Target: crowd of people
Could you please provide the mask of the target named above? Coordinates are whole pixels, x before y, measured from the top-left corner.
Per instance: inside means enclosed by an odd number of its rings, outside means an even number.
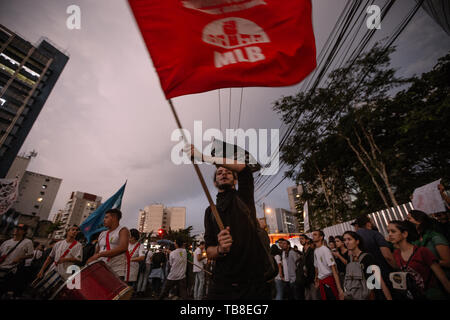
[[[386,238],[377,230],[372,220],[366,215],[362,215],[353,222],[354,229],[338,236],[330,236],[326,241],[325,234],[320,230],[313,231],[310,238],[304,234],[300,235],[301,251],[293,249],[287,239],[280,239],[271,248],[271,253],[277,263],[279,271],[276,277],[272,296],[276,300],[435,300],[448,300],[450,296],[450,275],[449,218],[447,212],[442,212],[432,217],[419,210],[411,210],[404,221],[390,221],[387,228],[389,233]]]
[[[361,215],[353,222],[354,230],[326,239],[323,231],[315,230],[309,235],[303,234],[299,237],[301,248],[293,247],[287,239],[280,239],[271,246],[268,235],[256,217],[253,172],[251,167],[237,161],[225,162],[220,158],[203,155],[191,145],[184,149],[191,158],[217,165],[213,180],[218,192],[215,205],[211,204],[205,211],[204,220],[205,231],[204,240],[193,248],[180,238],[150,251],[140,242],[140,233],[135,229],[129,230],[120,223],[122,212],[118,209],[110,209],[105,214],[103,224],[106,230],[92,237],[86,244],[78,226],[72,226],[67,230],[65,239],[51,242],[45,250],[25,237],[27,229],[26,225],[18,225],[14,230],[12,238],[0,245],[0,298],[44,298],[43,294],[34,295],[36,288],[46,288],[45,284],[58,278],[69,279],[71,266],[87,267],[102,260],[114,275],[134,289],[134,297],[158,299],[233,300],[435,300],[448,299],[450,290],[449,212],[442,212],[432,217],[421,211],[412,210],[405,221],[389,221],[386,239],[367,215]]]
[[[15,227],[12,238],[2,243],[0,247],[0,299],[36,299],[49,298],[40,291],[35,290],[38,283],[44,284],[54,281],[55,274],[66,281],[71,275],[70,266],[77,265],[80,269],[99,260],[103,260],[114,274],[132,288],[136,298],[168,299],[177,298],[201,300],[205,294],[209,278],[205,274],[210,272],[212,260],[207,260],[204,241],[200,242],[193,252],[186,245],[183,241],[178,239],[172,244],[169,240],[167,246],[161,246],[157,249],[146,249],[144,244],[140,242],[141,238],[139,231],[135,229],[129,230],[119,224],[121,213],[117,208],[107,212],[104,223],[108,230],[94,236],[91,242],[87,243],[78,226],[71,226],[67,231],[64,239],[59,241],[51,240],[46,248],[41,244],[35,242],[25,237],[28,226],[21,224]]]

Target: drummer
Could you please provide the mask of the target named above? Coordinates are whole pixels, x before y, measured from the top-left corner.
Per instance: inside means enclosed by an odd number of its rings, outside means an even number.
[[[67,272],[68,267],[75,264],[80,264],[82,260],[82,244],[74,239],[80,231],[80,228],[78,226],[74,225],[66,231],[66,239],[58,242],[54,245],[49,255],[45,261],[42,267],[37,276],[37,280],[43,278],[44,274],[47,274],[56,269],[57,272],[66,280],[72,274]],[[46,271],[47,267],[51,264],[51,265],[47,272]]]
[[[105,214],[104,221],[104,225],[108,230],[104,231],[99,235],[98,242],[95,253],[92,257],[87,260],[87,265],[97,260],[103,260],[110,268],[121,280],[125,280],[127,259],[126,255],[129,243],[130,234],[128,229],[125,227],[120,225],[120,221],[122,214],[119,209],[110,209]]]
[[[130,229],[130,237],[127,255],[127,262],[126,281],[129,285],[134,287],[136,283],[139,271],[139,262],[144,261],[145,259],[145,250],[144,246],[139,243],[140,235],[139,231],[136,229]]]

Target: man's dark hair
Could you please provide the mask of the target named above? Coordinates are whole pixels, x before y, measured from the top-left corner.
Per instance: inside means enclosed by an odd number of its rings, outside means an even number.
[[[217,166],[216,170],[215,170],[213,178],[213,182],[216,183],[216,175],[219,168],[224,168],[232,172],[234,179],[237,180],[238,178],[238,174],[236,172],[224,167],[219,165],[220,166]]]
[[[367,214],[363,214],[356,218],[355,223],[358,227],[363,228],[365,227],[368,222],[370,222],[370,220]]]
[[[325,239],[325,235],[323,231],[321,230],[315,230],[312,232],[319,232],[319,234],[323,239],[324,241]]]
[[[185,243],[185,241],[183,239],[179,238],[178,237],[175,241],[175,242],[180,249]]]
[[[116,216],[118,220],[120,220],[122,216],[122,212],[119,209],[115,208],[116,209],[111,209],[107,210],[105,214],[110,214]]]
[[[137,240],[139,240],[140,236],[140,234],[138,230],[136,229],[130,229],[130,236]]]
[[[198,244],[200,245],[204,245],[205,243],[205,241],[202,241]]]
[[[282,252],[281,249],[275,244],[273,244],[270,249],[270,252],[272,256],[280,255],[280,257]]]

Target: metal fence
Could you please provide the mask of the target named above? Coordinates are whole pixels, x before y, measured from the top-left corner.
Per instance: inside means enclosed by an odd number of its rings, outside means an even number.
[[[387,228],[389,221],[396,220],[402,220],[406,219],[409,211],[414,209],[412,203],[410,202],[405,204],[379,211],[369,214],[369,216],[374,222],[380,233],[386,236],[388,235]],[[325,235],[325,239],[331,236],[343,235],[344,232],[349,231],[354,231],[354,227],[350,224],[355,221],[353,220],[346,222],[325,228],[323,231]],[[311,232],[307,236],[312,237]]]

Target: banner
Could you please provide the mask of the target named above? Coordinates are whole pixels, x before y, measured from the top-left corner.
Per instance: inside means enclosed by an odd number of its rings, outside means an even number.
[[[116,193],[102,204],[84,220],[80,226],[80,230],[85,236],[88,242],[90,242],[90,239],[93,234],[106,230],[107,229],[103,226],[103,222],[106,211],[116,208],[120,209],[124,192],[126,186],[126,182]]]
[[[312,22],[312,5],[310,0],[166,0],[128,0],[159,77],[161,85],[167,99],[183,95],[203,92],[220,88],[243,87],[253,86],[274,87],[294,85],[303,80],[316,66],[316,50]]]
[[[434,213],[446,211],[445,205],[440,193],[438,189],[438,184],[440,184],[440,179],[433,182],[418,188],[414,190],[413,195],[412,204],[413,202],[414,209],[423,211],[428,214],[432,214]]]
[[[310,230],[309,219],[308,204],[306,200],[303,208],[304,222],[304,231],[305,233],[309,231]]]
[[[14,178],[16,179],[0,179],[0,215],[6,213],[13,205],[17,200],[18,196],[18,188],[19,182],[18,178]]]

